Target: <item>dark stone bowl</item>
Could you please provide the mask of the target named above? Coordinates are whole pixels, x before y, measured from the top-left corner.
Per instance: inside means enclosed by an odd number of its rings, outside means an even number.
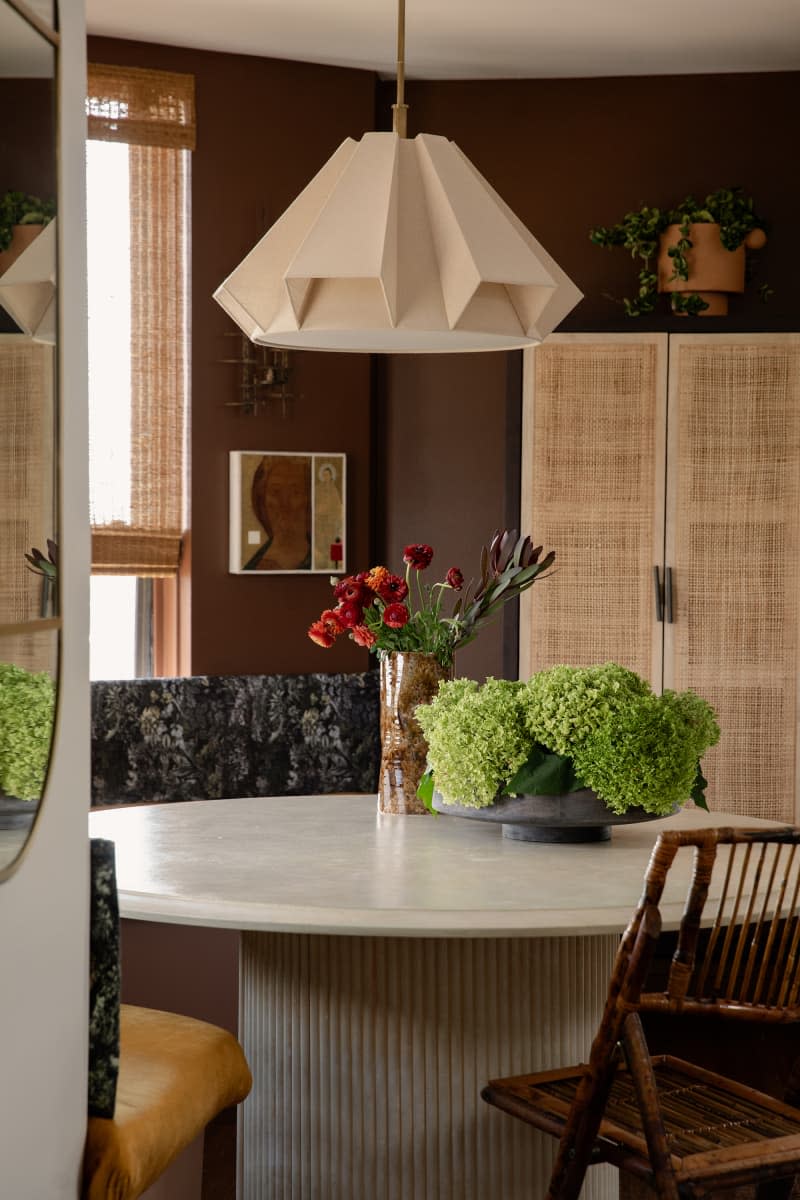
[[[0,829],[7,830],[27,829],[31,827],[37,812],[38,804],[34,801],[23,801],[13,797],[9,797],[0,791]]]
[[[554,844],[602,842],[610,840],[612,826],[644,822],[659,819],[659,815],[647,813],[642,809],[633,808],[622,814],[613,813],[592,789],[583,789],[565,795],[500,797],[490,806],[478,808],[446,803],[438,792],[434,791],[433,807],[438,813],[481,821],[501,824],[503,836],[516,840]]]

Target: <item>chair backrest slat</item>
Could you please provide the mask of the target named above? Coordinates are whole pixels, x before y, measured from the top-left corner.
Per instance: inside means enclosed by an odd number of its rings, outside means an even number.
[[[708,829],[691,832],[665,831],[658,839],[646,880],[647,896],[654,862],[662,863],[663,873],[651,903],[659,904],[666,874],[678,848],[694,848],[693,870],[665,992],[643,992],[638,1001],[641,1007],[728,1012],[731,1016],[767,1020],[800,1020],[800,829],[782,827],[773,829]],[[722,877],[721,894],[710,903],[712,876],[717,869]],[[672,859],[663,855],[669,845]],[[726,852],[719,861],[718,849]]]
[[[800,955],[798,955],[798,943],[800,943],[800,924],[795,929],[792,945],[791,960],[791,969],[787,973],[787,981],[788,987],[784,1003],[790,1007],[796,1005],[800,988]]]
[[[786,872],[788,878],[794,869],[794,884],[788,911],[784,920],[778,947],[774,956],[765,1002],[778,1006],[784,1002],[786,985],[791,961],[793,957],[792,945],[796,948],[800,929],[797,908],[800,891],[800,873],[794,861],[798,845],[794,844],[791,848],[791,852]]]
[[[766,939],[760,959],[758,972],[753,989],[752,999],[755,1004],[761,1002],[768,973],[769,965],[772,960],[777,935],[782,923],[785,923],[784,904],[795,847],[788,847],[785,867],[782,860],[783,846],[779,846],[776,851],[770,885],[770,890],[777,874],[779,863],[781,868],[779,889],[772,919],[768,920],[766,899],[762,910],[761,919],[766,927]]]
[[[764,855],[764,848],[762,845],[761,854],[757,857],[751,893],[745,902],[746,910],[744,916],[738,924],[733,959],[728,972],[727,980],[722,989],[722,996],[727,1000],[733,1000],[737,993],[737,985],[744,949],[748,938],[756,890],[760,882]],[[745,866],[740,877],[737,898],[737,905],[746,893],[746,886],[747,875]],[[748,858],[752,847],[748,846]]]
[[[767,864],[767,855],[768,845],[763,844],[759,858],[756,885],[750,899],[747,927],[742,929],[743,948],[747,953],[742,980],[738,988],[739,995],[746,999],[750,994],[750,983],[755,965],[759,958],[760,943],[765,927],[769,928],[770,923],[767,917],[769,910],[778,858],[783,846],[776,847],[770,870]],[[757,887],[766,866],[768,871],[768,879],[762,903],[759,908]],[[754,928],[750,928],[752,922],[753,912],[757,909],[759,914]]]
[[[728,858],[721,896],[715,912],[714,921],[705,952],[699,964],[696,986],[698,993],[702,994],[705,987],[709,971],[714,961],[714,955],[720,934],[727,935],[727,929],[723,919],[724,908],[726,903],[736,854],[737,846],[732,844]]]

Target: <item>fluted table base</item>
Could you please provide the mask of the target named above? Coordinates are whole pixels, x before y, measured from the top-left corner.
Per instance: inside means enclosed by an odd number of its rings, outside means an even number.
[[[240,1034],[255,1078],[254,1090],[241,1110],[240,1200],[484,1200],[488,1195],[510,1200],[535,1200],[545,1194],[555,1142],[481,1102],[480,1089],[488,1079],[584,1060],[600,1014],[618,938],[614,935],[554,938],[472,939],[347,937],[282,933],[243,933]],[[611,1200],[617,1193],[616,1171],[599,1166],[591,1171],[582,1196],[589,1200]]]

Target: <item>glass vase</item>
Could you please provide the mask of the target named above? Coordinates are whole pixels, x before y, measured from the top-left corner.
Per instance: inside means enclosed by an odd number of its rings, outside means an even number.
[[[427,744],[414,713],[417,706],[428,702],[437,694],[440,681],[453,678],[453,666],[443,667],[434,655],[415,652],[394,652],[381,658],[380,718],[381,758],[378,794],[378,812],[399,815],[425,814],[426,808],[416,794],[418,784],[426,766]]]

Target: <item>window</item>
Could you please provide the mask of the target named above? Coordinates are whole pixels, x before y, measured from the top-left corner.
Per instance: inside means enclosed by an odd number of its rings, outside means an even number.
[[[90,491],[92,533],[92,678],[177,673],[178,574],[185,529],[185,454],[188,381],[187,276],[189,157],[194,140],[193,77],[103,66],[89,66],[87,172],[89,324]]]

